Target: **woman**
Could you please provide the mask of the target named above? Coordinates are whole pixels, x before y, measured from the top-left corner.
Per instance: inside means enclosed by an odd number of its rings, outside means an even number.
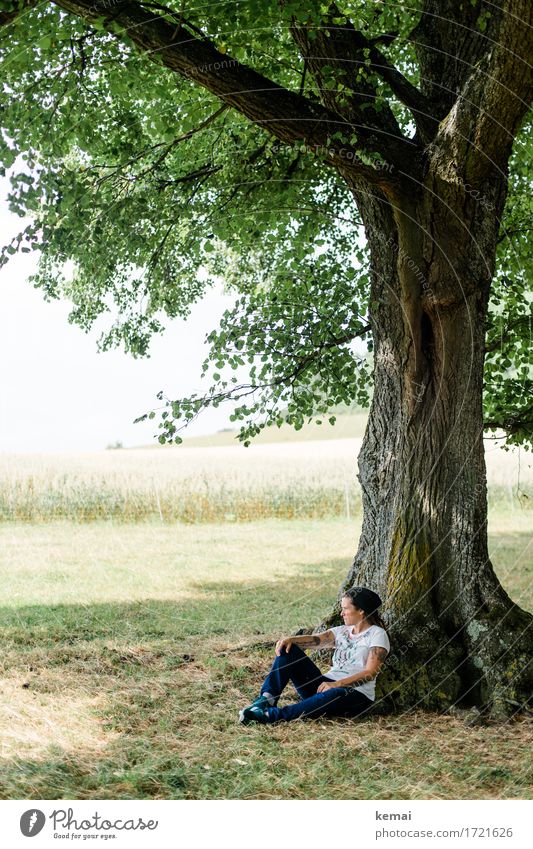
[[[300,718],[316,718],[324,716],[354,716],[362,714],[371,707],[375,698],[375,680],[390,649],[390,643],[382,620],[377,612],[382,602],[376,593],[366,588],[359,587],[347,590],[342,599],[341,615],[345,624],[330,629],[320,634],[280,638],[276,645],[276,657],[261,689],[260,697],[240,712],[239,719],[244,724],[252,723],[269,724],[281,721],[290,721]],[[324,676],[302,649],[307,648],[325,648],[335,646],[331,669]],[[276,703],[290,679],[301,698],[299,702],[278,708]]]

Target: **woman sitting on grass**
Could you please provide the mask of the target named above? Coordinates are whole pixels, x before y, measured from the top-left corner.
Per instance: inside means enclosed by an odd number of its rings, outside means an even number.
[[[266,724],[303,718],[318,718],[324,716],[357,716],[369,710],[375,698],[375,680],[390,649],[390,643],[382,620],[377,611],[381,604],[379,596],[369,589],[360,587],[348,590],[343,596],[341,614],[344,624],[330,629],[318,635],[283,637],[276,644],[276,657],[261,689],[260,695],[251,705],[240,711],[239,718],[244,725],[254,722]],[[331,669],[324,676],[301,648],[325,648],[335,646]],[[276,703],[290,679],[301,697],[299,702],[278,708]]]

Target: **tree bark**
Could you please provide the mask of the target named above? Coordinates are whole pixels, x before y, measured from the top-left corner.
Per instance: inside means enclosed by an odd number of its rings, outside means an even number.
[[[384,611],[391,629],[392,651],[380,684],[383,709],[405,709],[419,706],[440,710],[456,702],[481,705],[495,717],[509,716],[525,705],[531,693],[532,677],[529,668],[533,617],[511,602],[494,573],[487,549],[487,500],[483,434],[482,392],[485,330],[490,281],[493,273],[499,220],[505,198],[506,179],[492,177],[472,197],[466,187],[444,181],[432,166],[418,196],[404,192],[396,205],[387,203],[384,197],[352,186],[365,223],[372,254],[371,320],[375,353],[373,402],[359,460],[364,516],[358,551],[340,594],[352,585],[368,585],[386,600]],[[337,621],[338,607],[327,624]]]

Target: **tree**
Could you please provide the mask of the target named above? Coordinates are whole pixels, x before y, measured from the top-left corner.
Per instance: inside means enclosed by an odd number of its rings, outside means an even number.
[[[165,316],[185,315],[213,277],[223,274],[240,295],[212,337],[213,384],[205,395],[166,403],[160,440],[179,439],[178,429],[207,405],[233,399],[244,442],[265,425],[286,420],[298,427],[305,418],[347,401],[367,401],[369,373],[352,342],[363,337],[373,351],[373,398],[358,466],[365,514],[359,547],[345,584],[368,584],[383,594],[397,652],[383,681],[391,705],[442,707],[461,699],[482,704],[496,716],[510,716],[527,701],[533,679],[528,663],[532,617],[511,601],[495,576],[487,551],[487,494],[482,436],[484,426],[505,429],[511,442],[528,441],[532,432],[531,377],[526,358],[532,305],[524,293],[527,268],[524,253],[528,190],[523,127],[532,92],[532,8],[528,0],[420,0],[408,6],[368,1],[331,3],[297,0],[196,5],[170,0],[166,5],[135,0],[2,1],[3,159],[7,168],[25,159],[12,179],[11,208],[31,221],[4,254],[39,248],[43,258],[35,281],[49,298],[64,294],[73,301],[72,320],[87,329],[103,313],[115,311],[115,321],[102,337],[101,347],[122,343],[135,355],[143,355]],[[222,371],[248,364],[251,378],[242,382]],[[207,263],[211,277],[198,277],[198,269]]]

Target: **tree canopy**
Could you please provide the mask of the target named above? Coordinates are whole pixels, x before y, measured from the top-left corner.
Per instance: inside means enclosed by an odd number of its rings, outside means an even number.
[[[367,404],[371,390],[371,364],[363,345],[370,351],[368,251],[354,199],[338,168],[349,167],[370,184],[381,185],[391,168],[408,170],[410,153],[425,146],[448,113],[465,79],[458,60],[439,52],[440,29],[451,24],[457,38],[468,39],[472,64],[490,52],[501,3],[446,1],[440,18],[431,3],[340,2],[249,0],[245,3],[219,2],[199,6],[176,0],[167,3],[110,1],[45,3],[9,0],[0,3],[1,133],[0,158],[11,178],[10,209],[28,221],[14,241],[2,248],[2,263],[18,251],[40,251],[40,265],[34,281],[46,298],[68,298],[72,303],[70,320],[84,329],[101,327],[100,347],[122,346],[134,356],[147,356],[150,340],[174,316],[186,317],[191,307],[219,279],[235,296],[235,304],[210,336],[211,352],[204,366],[206,392],[173,401],[161,392],[160,441],[180,441],[180,428],[205,408],[231,399],[241,441],[248,442],[262,427],[286,421],[296,426],[341,404]],[[533,305],[528,285],[531,267],[527,251],[531,188],[527,165],[530,149],[527,122],[515,140],[489,311],[484,404],[487,428],[506,431],[508,442],[530,444],[533,427],[533,383],[529,354]],[[448,81],[436,91],[431,63],[439,62]],[[479,195],[474,169],[466,190],[477,202],[491,203]],[[327,40],[338,40],[336,62],[325,62]],[[353,108],[354,120],[346,122],[345,104]]]

